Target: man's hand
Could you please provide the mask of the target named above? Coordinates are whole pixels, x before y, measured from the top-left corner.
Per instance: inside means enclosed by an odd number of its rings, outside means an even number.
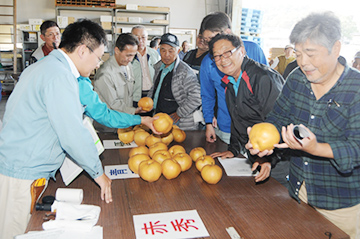
[[[206,124],[206,141],[212,143],[216,141],[216,136],[214,128],[212,124]]]
[[[152,132],[159,135],[163,133],[156,131],[155,127],[154,129],[153,121],[159,118],[158,116],[154,117],[144,116],[145,117],[141,117],[141,124],[145,125],[146,126],[152,130]]]
[[[170,116],[173,120],[174,124],[178,122],[180,118],[175,111],[174,113],[170,114]]]
[[[255,162],[252,166],[252,171],[255,171],[259,165],[261,168],[259,173],[256,177],[255,175],[255,182],[259,182],[263,181],[269,177],[270,176],[271,168],[271,164],[268,162]]]
[[[135,110],[135,114],[144,113],[149,112],[141,109],[143,108],[141,107],[137,107]]]
[[[299,125],[303,127],[309,132],[310,136],[302,139],[302,144],[298,141],[295,138],[293,134],[294,125],[292,124],[291,124],[286,127],[282,126],[282,138],[284,142],[285,143],[275,145],[275,147],[280,148],[289,148],[297,150],[301,150],[308,153],[313,155],[316,156],[328,158],[334,158],[334,155],[331,146],[327,143],[318,143],[315,134],[308,129],[308,128],[301,124]]]
[[[104,199],[106,203],[109,203],[113,201],[112,197],[111,184],[112,181],[104,174],[103,174],[95,179],[94,179],[96,183],[100,186],[101,190],[101,198],[103,201]]]
[[[225,151],[223,152],[216,152],[210,155],[212,158],[218,157],[225,158],[233,158],[234,156],[235,155],[231,152],[229,151]]]
[[[213,117],[212,124],[213,127],[215,128],[219,127],[217,125],[217,118],[215,117]]]
[[[245,146],[246,149],[248,149],[251,155],[256,155],[261,158],[262,157],[270,155],[273,153],[273,150],[265,150],[260,152],[259,149],[254,149],[252,145],[249,140]],[[251,129],[251,127],[248,127],[247,130],[248,136],[249,136]]]

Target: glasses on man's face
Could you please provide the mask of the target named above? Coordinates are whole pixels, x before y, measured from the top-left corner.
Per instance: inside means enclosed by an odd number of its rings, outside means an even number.
[[[147,36],[137,36],[138,40],[141,41],[145,42],[147,40]]]
[[[88,46],[86,46],[98,59],[99,60],[99,64],[100,64],[104,63],[105,62],[101,59],[102,58],[97,55],[96,54],[92,48]]]
[[[222,57],[225,59],[231,57],[233,53],[239,49],[241,47],[239,46],[229,51],[227,51],[220,55],[216,55],[212,57],[212,60],[215,62],[217,62],[221,60],[221,56]]]
[[[45,34],[45,37],[51,38],[56,37],[60,37],[61,33],[59,32],[51,32],[47,34]]]

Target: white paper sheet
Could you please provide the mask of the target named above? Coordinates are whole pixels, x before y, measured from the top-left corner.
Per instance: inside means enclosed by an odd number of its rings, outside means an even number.
[[[209,237],[209,234],[198,213],[196,210],[189,210],[187,211],[178,211],[172,212],[160,213],[137,215],[133,216],[136,238],[137,239],[162,239],[175,238],[179,239],[186,238],[196,238]]]
[[[111,179],[118,179],[135,178],[139,178],[139,176],[140,175],[136,174],[130,170],[127,164],[125,165],[117,165],[105,166],[104,169],[105,174]]]
[[[132,143],[125,144],[119,140],[103,140],[103,144],[105,149],[113,149],[128,148],[132,148],[137,147],[137,144],[134,142],[130,142]]]
[[[257,175],[257,173],[253,173],[251,169],[251,165],[252,166],[249,160],[245,158],[232,158],[222,159],[219,157],[218,159],[219,161],[222,165],[226,172],[227,176],[253,176]]]
[[[62,229],[58,229],[46,231],[31,231],[25,234],[16,236],[15,239],[50,239],[48,238],[55,239],[67,239],[71,238],[82,239],[103,239],[103,228],[100,226],[96,226],[89,232],[77,231],[73,231]]]

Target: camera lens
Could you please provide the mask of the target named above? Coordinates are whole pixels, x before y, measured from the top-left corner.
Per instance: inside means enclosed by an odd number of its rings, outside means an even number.
[[[42,203],[44,204],[48,204],[52,205],[55,200],[55,197],[53,196],[48,195],[50,196],[44,196],[42,199]]]
[[[36,207],[35,207],[37,211],[51,211],[51,204],[38,204],[40,203],[36,204]]]

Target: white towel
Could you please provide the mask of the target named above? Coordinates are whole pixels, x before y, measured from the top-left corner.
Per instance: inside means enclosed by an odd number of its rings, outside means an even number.
[[[99,206],[89,205],[76,205],[68,203],[55,201],[55,202],[52,206],[52,210],[56,210],[56,216],[55,220],[51,220],[47,222],[44,222],[42,226],[44,230],[56,229],[61,228],[66,229],[77,230],[90,231],[96,224],[98,220],[100,213],[101,209]]]

